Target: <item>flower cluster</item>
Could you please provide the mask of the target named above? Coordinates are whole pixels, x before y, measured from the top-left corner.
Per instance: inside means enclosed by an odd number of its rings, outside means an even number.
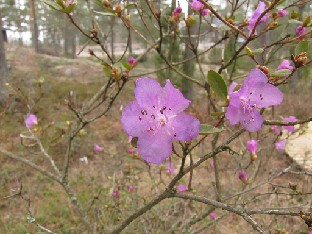
[[[263,118],[257,108],[263,108],[281,104],[283,99],[283,95],[280,90],[273,85],[269,83],[267,77],[261,70],[253,68],[245,80],[244,83],[238,91],[234,91],[237,85],[235,82],[230,85],[229,92],[229,96],[230,100],[228,108],[225,116],[229,120],[231,125],[241,123],[243,127],[247,130],[251,132],[259,131],[263,123]]]
[[[161,163],[172,154],[172,143],[174,140],[183,141],[190,141],[199,135],[199,128],[200,124],[199,120],[183,112],[189,105],[190,101],[184,98],[181,92],[172,86],[170,80],[167,80],[164,88],[162,88],[156,80],[149,78],[140,78],[136,81],[135,96],[135,100],[128,104],[123,111],[121,121],[124,128],[128,135],[139,138],[137,145],[139,154],[143,159],[149,163],[157,164]]]

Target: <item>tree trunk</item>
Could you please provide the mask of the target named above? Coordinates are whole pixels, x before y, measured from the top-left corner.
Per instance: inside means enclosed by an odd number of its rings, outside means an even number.
[[[30,14],[32,22],[31,26],[32,34],[32,45],[36,53],[37,52],[38,54],[39,50],[38,35],[38,28],[36,14],[35,4],[35,0],[29,0],[30,8]]]
[[[196,24],[189,28],[190,36],[186,40],[184,59],[188,59],[194,56],[194,54],[190,47],[187,45],[193,44],[194,46],[195,42],[195,37],[191,36],[196,34],[196,29],[197,25]],[[183,78],[182,85],[182,92],[187,99],[192,100],[193,96],[193,83],[187,79]],[[195,67],[196,62],[195,59],[193,59],[183,64],[183,71],[186,75],[191,76],[193,75]],[[191,5],[189,3],[188,10],[188,15],[191,15],[192,13]]]
[[[0,37],[0,103],[2,104],[4,103],[6,91],[5,84],[6,83],[8,79],[7,78],[8,73],[7,70],[6,56],[5,52],[4,39],[3,35],[2,30],[1,30]],[[0,10],[0,30],[3,26],[2,25],[2,21],[1,8]]]

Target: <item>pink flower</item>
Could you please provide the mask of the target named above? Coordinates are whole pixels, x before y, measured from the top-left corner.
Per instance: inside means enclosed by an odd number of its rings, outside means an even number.
[[[229,88],[229,94],[230,100],[225,117],[229,120],[230,124],[233,125],[241,123],[243,127],[247,130],[251,132],[259,131],[263,123],[263,119],[258,109],[277,105],[281,104],[283,99],[283,95],[279,89],[273,85],[269,83],[267,77],[261,70],[257,69],[252,69],[239,90],[234,92],[234,90],[237,85],[234,81]]]
[[[175,8],[173,12],[173,16],[179,16],[182,11],[182,9],[179,4],[178,7]]]
[[[132,143],[131,142],[133,138],[134,137],[130,136],[128,138],[128,143]]]
[[[280,18],[284,17],[284,16],[288,15],[288,12],[287,11],[283,9],[279,9],[277,13]]]
[[[210,12],[210,10],[208,9],[203,9],[201,13],[202,16],[205,16],[209,14]]]
[[[104,150],[103,149],[103,148],[98,145],[99,144],[94,144],[94,151],[98,153]]]
[[[135,150],[133,148],[129,148],[128,150],[128,154],[131,154],[129,155],[134,154]]]
[[[210,161],[210,165],[211,169],[214,169],[214,162],[212,158]]]
[[[303,40],[304,39],[304,35],[306,31],[306,27],[305,27],[301,25],[297,27],[296,30],[296,36],[298,36],[300,40]]]
[[[74,2],[75,4],[75,0],[67,0],[65,4],[65,7],[69,7],[68,6],[73,4]]]
[[[183,192],[188,190],[187,186],[183,185],[184,184],[180,184],[176,186],[178,187],[177,188],[178,192]]]
[[[175,170],[174,166],[173,168],[170,161],[169,163],[168,161],[167,166],[166,173],[169,174],[173,175]]]
[[[115,189],[112,195],[114,198],[118,198],[120,195],[119,189]]]
[[[193,0],[191,4],[192,9],[195,11],[200,11],[204,6],[204,4],[198,0]]]
[[[294,67],[290,65],[290,61],[288,60],[284,60],[278,65],[277,70],[286,69],[291,70],[291,72],[294,68]]]
[[[136,59],[133,57],[129,57],[128,60],[129,64],[132,66],[136,63]]]
[[[258,146],[258,142],[255,140],[249,140],[251,141],[247,141],[247,143],[246,147],[248,151],[252,154],[256,155]]]
[[[36,115],[30,113],[30,115],[29,113],[25,121],[25,124],[28,129],[32,128],[33,126],[38,124],[38,120],[36,116]]]
[[[209,217],[212,219],[216,219],[217,217],[216,213],[212,212],[209,214]]]
[[[264,11],[266,7],[266,5],[265,3],[260,1],[250,20],[249,21],[249,27],[248,25],[249,35],[250,35],[253,29],[254,28],[257,21],[260,16]],[[258,26],[263,23],[267,21],[269,17],[268,13],[267,15],[266,13],[260,20],[257,26]]]
[[[241,170],[241,171],[238,172],[238,179],[239,179],[243,182],[247,184],[248,182],[248,176],[246,172]]]
[[[281,130],[275,125],[274,124],[271,128],[276,134],[280,134],[281,132]]]
[[[128,191],[131,192],[135,190],[136,188],[136,186],[134,185],[128,185]]]
[[[286,140],[281,140],[277,142],[276,141],[275,146],[276,150],[280,151],[284,151],[285,150]]]
[[[172,86],[170,80],[167,80],[164,88],[162,88],[158,82],[150,78],[140,78],[136,81],[135,96],[136,100],[128,104],[123,111],[121,120],[123,127],[127,134],[138,138],[137,147],[139,155],[148,163],[159,164],[163,162],[167,158],[171,156],[172,152],[172,142],[176,140],[181,141],[190,141],[198,136],[200,124],[199,120],[183,112],[191,102],[184,98],[181,92]]]
[[[281,127],[291,133],[292,133],[296,130],[295,129],[293,125],[288,125],[290,126],[283,126]],[[287,122],[296,122],[297,120],[298,119],[294,116],[291,116],[284,118],[284,121]]]

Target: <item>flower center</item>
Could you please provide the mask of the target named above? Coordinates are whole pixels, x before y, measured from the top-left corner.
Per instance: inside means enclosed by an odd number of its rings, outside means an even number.
[[[256,104],[252,104],[250,103],[250,99],[248,99],[245,97],[240,97],[240,101],[241,101],[240,103],[242,107],[244,112],[247,116],[246,120],[245,118],[244,121],[247,125],[248,124],[253,121],[254,121],[254,112],[256,108]]]

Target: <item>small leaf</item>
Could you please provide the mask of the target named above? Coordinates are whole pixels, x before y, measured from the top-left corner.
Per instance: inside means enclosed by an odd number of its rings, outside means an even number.
[[[104,12],[94,11],[95,13],[105,16],[117,16],[113,13],[109,12]]]
[[[228,31],[232,29],[226,25],[223,24],[219,26],[218,29],[225,31]]]
[[[224,80],[221,75],[216,72],[212,70],[211,69],[208,73],[207,77],[208,79],[208,83],[211,87],[211,88],[215,93],[216,95],[225,100],[227,97],[227,87]]]
[[[123,10],[130,8],[135,8],[137,5],[133,3],[131,4],[127,4],[124,8]]]
[[[131,145],[135,148],[137,148],[138,137],[133,137],[131,141]]]
[[[295,24],[300,25],[302,24],[302,22],[294,19],[290,19],[288,22],[291,24]]]
[[[285,69],[280,69],[282,70],[278,70],[270,74],[273,76],[278,77],[284,77],[289,75],[293,72],[291,70]]]
[[[131,68],[131,65],[127,62],[122,62],[123,67],[124,67],[128,70],[132,69]]]
[[[263,48],[259,48],[257,49],[256,49],[252,51],[254,55],[258,55],[263,53],[264,51],[264,49]]]
[[[221,132],[225,129],[216,128],[210,125],[206,124],[201,124],[200,126],[200,130],[199,134],[201,135],[205,135],[217,133]]]
[[[297,55],[303,52],[308,52],[309,50],[309,46],[308,41],[304,40],[300,42],[299,42],[295,49],[295,54]]]
[[[53,1],[47,0],[39,0],[42,2],[52,8],[59,11],[62,11],[63,9],[61,6]]]

